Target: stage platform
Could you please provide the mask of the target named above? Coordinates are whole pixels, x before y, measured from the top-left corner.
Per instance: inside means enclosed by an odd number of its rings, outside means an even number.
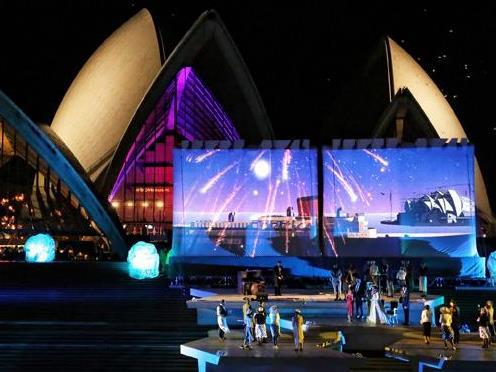
[[[305,336],[304,352],[295,352],[291,331],[282,331],[279,350],[275,350],[270,342],[261,346],[254,344],[251,351],[239,349],[243,339],[241,330],[232,330],[224,342],[219,340],[215,328],[208,332],[210,336],[181,345],[181,354],[197,359],[199,371],[232,371],[236,370],[251,371],[270,371],[280,369],[286,371],[329,371],[331,365],[333,371],[369,371],[374,370],[387,371],[419,371],[440,369],[444,371],[456,372],[480,369],[486,371],[495,371],[496,347],[492,346],[489,350],[483,350],[477,333],[461,334],[461,341],[456,351],[445,350],[444,345],[440,339],[438,330],[434,329],[430,345],[423,344],[422,329],[418,326],[406,327],[402,326],[392,327],[383,326],[371,327],[357,321],[352,325],[333,326],[317,325],[311,326]],[[326,348],[319,347],[323,341],[336,341]],[[383,360],[384,356],[397,363],[390,366]],[[342,342],[337,341],[342,337]]]
[[[319,324],[336,325],[346,324],[347,313],[345,301],[335,301],[332,292],[309,289],[302,289],[298,290],[286,290],[282,296],[268,295],[267,308],[274,304],[278,306],[282,320],[289,321],[296,308],[301,309],[306,320]],[[190,293],[193,298],[187,302],[188,308],[197,310],[197,321],[199,325],[216,325],[216,307],[223,298],[229,311],[227,320],[230,327],[242,326],[242,308],[244,295],[236,293],[234,289],[215,289],[215,293],[210,289],[195,289],[191,288]],[[432,309],[444,304],[445,299],[442,295],[428,296],[425,300],[417,293],[412,293],[410,297],[410,316],[411,322],[417,323],[424,305],[429,304]],[[404,315],[400,304],[397,313],[397,323],[403,323]],[[393,297],[383,297],[386,303],[399,300],[399,293]],[[363,306],[364,311],[366,315],[366,302]],[[355,322],[360,325],[366,322]],[[286,322],[282,322],[283,327]]]
[[[305,346],[303,351],[295,351],[292,334],[282,334],[279,341],[279,349],[274,349],[271,342],[260,345],[253,343],[253,350],[239,349],[242,342],[242,331],[233,331],[228,334],[225,341],[220,341],[216,335],[216,331],[211,331],[208,337],[181,345],[181,354],[194,358],[198,360],[198,371],[233,371],[241,368],[245,371],[266,371],[281,370],[292,372],[313,370],[314,371],[328,371],[331,363],[334,371],[349,371],[351,367],[363,366],[367,360],[363,358],[358,358],[349,353],[343,353],[338,350],[341,346],[338,341],[335,347],[316,347],[325,340],[320,333],[311,332],[305,336]],[[339,339],[340,332],[325,332],[325,338]]]
[[[404,332],[403,337],[385,348],[386,354],[389,357],[401,360],[409,361],[415,364],[421,364],[425,367],[440,369],[444,371],[467,371],[479,369],[486,371],[496,371],[496,349],[493,345],[488,349],[481,349],[481,343],[478,333],[463,334],[460,343],[455,351],[450,349],[446,350],[443,343],[440,339],[438,332],[433,332],[430,345],[424,344],[423,338],[421,332]]]

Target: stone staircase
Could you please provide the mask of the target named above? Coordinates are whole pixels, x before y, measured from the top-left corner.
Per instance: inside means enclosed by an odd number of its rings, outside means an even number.
[[[186,297],[182,289],[169,289],[167,278],[139,281],[128,278],[124,265],[119,263],[60,263],[44,264],[0,263],[0,371],[37,371],[41,370],[64,371],[78,370],[93,371],[142,371],[146,370],[191,371],[196,370],[196,362],[179,354],[179,345],[206,336],[208,329],[196,326],[196,311],[187,309],[185,303]]]

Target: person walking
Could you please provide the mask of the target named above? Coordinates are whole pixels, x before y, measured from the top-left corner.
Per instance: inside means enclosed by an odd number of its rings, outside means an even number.
[[[451,325],[453,332],[453,341],[455,345],[459,345],[458,344],[460,340],[460,332],[459,332],[461,324],[460,321],[460,312],[459,308],[456,304],[456,302],[452,299],[451,298],[449,305],[449,309],[451,312],[452,321]]]
[[[425,305],[423,310],[422,310],[420,322],[423,328],[423,335],[425,344],[430,344],[431,331],[432,313],[432,312],[429,305]]]
[[[293,317],[292,318],[292,323],[293,333],[294,337],[295,351],[303,351],[304,337],[304,332],[303,327],[304,323],[304,319],[300,309],[295,309],[295,312]]]
[[[225,334],[229,333],[230,332],[229,328],[227,324],[227,318],[228,312],[225,304],[225,300],[223,298],[216,309],[218,327],[219,327],[218,335],[220,340],[223,341],[225,340]]]
[[[278,341],[280,334],[280,316],[278,308],[275,304],[269,308],[270,329],[273,342],[273,347],[274,349],[278,349]]]
[[[490,334],[488,324],[489,326],[489,316],[486,307],[481,307],[480,310],[479,316],[477,320],[477,321],[479,325],[479,333],[480,337],[483,341],[482,348],[489,348],[490,340]]]
[[[452,350],[456,350],[456,348],[453,339],[452,319],[452,315],[451,311],[448,307],[444,306],[440,308],[440,315],[439,322],[441,326],[441,337],[444,342],[445,349],[448,349],[448,342],[450,343]]]

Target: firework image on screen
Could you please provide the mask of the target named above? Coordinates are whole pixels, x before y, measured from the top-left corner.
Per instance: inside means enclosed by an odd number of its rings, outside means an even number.
[[[474,155],[472,146],[450,147],[367,149],[334,150],[324,149],[323,155],[324,179],[324,246],[329,255],[338,256],[472,257],[477,256],[475,236],[474,175]]]
[[[267,150],[259,149],[208,150],[176,149],[174,153],[174,234],[173,243],[175,256],[242,256],[246,257],[269,256],[321,256],[318,240],[317,155],[316,150],[294,149]]]

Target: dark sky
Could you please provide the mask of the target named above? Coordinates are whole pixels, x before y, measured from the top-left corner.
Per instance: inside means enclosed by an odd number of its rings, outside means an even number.
[[[259,90],[278,137],[318,138],[329,107],[342,90],[344,84],[363,67],[367,56],[377,44],[381,36],[389,35],[415,57],[447,96],[476,149],[490,189],[496,189],[494,157],[491,145],[496,139],[496,118],[493,113],[494,94],[491,88],[496,82],[496,59],[493,51],[496,32],[496,5],[474,6],[470,3],[440,2],[436,5],[407,2],[377,2],[344,4],[330,1],[287,3],[260,1],[206,1],[202,2],[170,1],[49,1],[0,1],[0,88],[8,95],[36,122],[50,122],[67,88],[86,60],[105,38],[142,7],[149,8],[163,34],[166,50],[170,51],[203,10],[214,8],[218,11],[242,54]]]

